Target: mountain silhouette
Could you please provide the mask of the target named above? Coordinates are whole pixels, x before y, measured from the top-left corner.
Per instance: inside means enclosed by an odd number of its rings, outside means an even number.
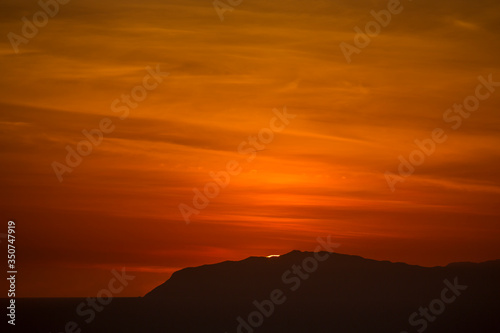
[[[143,297],[113,302],[88,325],[82,325],[82,332],[200,332],[237,333],[270,332],[274,333],[339,332],[382,332],[386,333],[417,332],[500,332],[500,260],[477,263],[455,263],[442,267],[427,267],[367,259],[357,256],[326,252],[309,252],[293,251],[277,258],[252,257],[239,261],[229,261],[197,267],[186,268],[176,272],[164,283],[155,288]],[[31,306],[33,318],[45,316],[39,307]],[[59,333],[64,325],[59,321]],[[44,325],[49,325],[45,317]]]

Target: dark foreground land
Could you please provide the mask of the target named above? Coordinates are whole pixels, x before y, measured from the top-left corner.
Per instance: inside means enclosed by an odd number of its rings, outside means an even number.
[[[244,260],[184,269],[173,274],[169,280],[141,298],[116,298],[88,324],[75,310],[84,299],[17,299],[17,324],[14,332],[76,333],[80,332],[195,332],[242,333],[265,332],[275,333],[350,332],[390,333],[411,332],[489,333],[500,332],[500,260],[481,263],[457,263],[442,267],[427,268],[399,263],[371,260],[349,255],[293,251],[278,258],[251,257]],[[73,321],[77,326],[71,325],[67,331],[67,323]]]

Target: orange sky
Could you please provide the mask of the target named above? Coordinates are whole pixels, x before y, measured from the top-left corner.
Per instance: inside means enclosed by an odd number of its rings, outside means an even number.
[[[17,243],[20,277],[19,296],[93,296],[109,282],[111,269],[125,267],[137,277],[120,296],[142,295],[168,278],[172,271],[188,266],[300,250],[315,250],[317,237],[331,235],[342,253],[426,265],[440,265],[455,261],[481,261],[500,258],[500,187],[499,122],[500,87],[455,131],[443,121],[443,112],[474,92],[480,75],[500,81],[498,1],[404,1],[404,10],[348,64],[339,47],[340,42],[353,43],[354,28],[372,20],[369,11],[386,9],[387,1],[311,1],[281,1],[245,0],[220,21],[210,1],[90,1],[66,3],[39,33],[15,53],[7,37],[0,40],[0,133],[2,145],[1,184],[1,221],[16,220],[18,225]],[[241,161],[244,170],[187,225],[177,207],[181,203],[191,204],[193,191],[211,180],[209,173],[224,170],[228,160]],[[425,140],[436,126],[444,129],[449,138],[392,193],[384,176],[385,171],[397,172],[399,155],[407,156],[416,148],[414,139]],[[73,147],[84,138],[81,131],[95,128],[108,116],[116,128],[60,183],[51,167],[52,161],[64,162],[67,144]],[[169,75],[122,121],[109,105],[143,81],[147,66],[158,66]],[[296,116],[251,163],[238,150],[239,144],[269,125],[274,110],[285,108]],[[40,9],[36,1],[4,0],[0,6],[0,31],[21,34],[22,16],[30,17]]]

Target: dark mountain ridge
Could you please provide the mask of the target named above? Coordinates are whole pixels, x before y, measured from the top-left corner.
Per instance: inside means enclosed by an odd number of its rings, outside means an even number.
[[[500,260],[478,263],[453,263],[443,267],[427,267],[367,259],[358,256],[324,252],[315,253],[309,252],[293,251],[279,257],[250,257],[241,261],[227,261],[216,264],[184,269],[173,274],[170,279],[144,296],[143,301],[148,311],[145,322],[149,322],[148,332],[160,331],[191,332],[245,332],[416,332],[420,329],[430,332],[500,332],[500,321],[496,319],[500,305],[500,289],[497,284],[500,279]],[[449,285],[461,286],[466,290],[456,290],[457,296],[451,290],[445,293],[446,299],[455,298],[450,304],[440,300],[444,288],[450,289]],[[438,317],[431,310],[428,319],[419,312],[420,307],[428,307],[432,301]],[[417,312],[411,324],[408,317]],[[274,297],[279,304],[268,302]],[[255,303],[262,304],[260,312]],[[442,302],[444,310],[440,308]]]
[[[293,251],[277,258],[252,257],[239,261],[227,261],[215,264],[186,268],[176,272],[165,282],[144,296],[126,305],[106,308],[83,332],[216,332],[222,333],[285,332],[289,333],[324,332],[454,332],[500,332],[500,260],[477,263],[453,263],[446,266],[427,267],[367,259],[357,256],[326,252],[309,252]]]

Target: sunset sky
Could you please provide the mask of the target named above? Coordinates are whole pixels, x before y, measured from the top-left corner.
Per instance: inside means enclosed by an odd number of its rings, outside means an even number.
[[[455,130],[442,119],[445,111],[475,92],[481,76],[500,83],[500,2],[491,0],[401,1],[402,9],[348,65],[339,45],[342,41],[354,45],[355,29],[373,20],[369,12],[387,9],[387,1],[367,0],[352,2],[346,0],[282,1],[246,0],[225,13],[222,23],[211,1],[177,0],[116,1],[74,0],[59,6],[59,12],[15,53],[8,37],[9,32],[22,35],[23,17],[31,18],[40,8],[36,1],[3,0],[0,6],[0,66],[1,206],[0,233],[6,233],[8,220],[16,220],[20,296],[93,296],[108,284],[112,270],[124,267],[137,278],[118,296],[140,296],[166,280],[173,271],[190,266],[289,252],[294,249],[314,251],[317,237],[332,236],[340,253],[427,266],[444,265],[454,261],[482,261],[500,258],[500,86]],[[187,225],[178,209],[181,203],[192,205],[193,192],[212,180],[208,173],[223,171],[228,161],[238,160],[243,170]],[[65,163],[67,145],[74,147],[85,138],[81,131],[96,129],[103,118],[110,118],[116,128],[59,183],[51,163]],[[417,147],[414,141],[428,139],[435,128],[442,128],[449,138],[392,192],[386,180],[386,170],[397,175],[400,155],[407,158]],[[296,117],[250,162],[237,150],[240,144],[269,126],[271,119],[285,108]],[[170,73],[122,120],[110,105],[142,83],[148,67]]]

